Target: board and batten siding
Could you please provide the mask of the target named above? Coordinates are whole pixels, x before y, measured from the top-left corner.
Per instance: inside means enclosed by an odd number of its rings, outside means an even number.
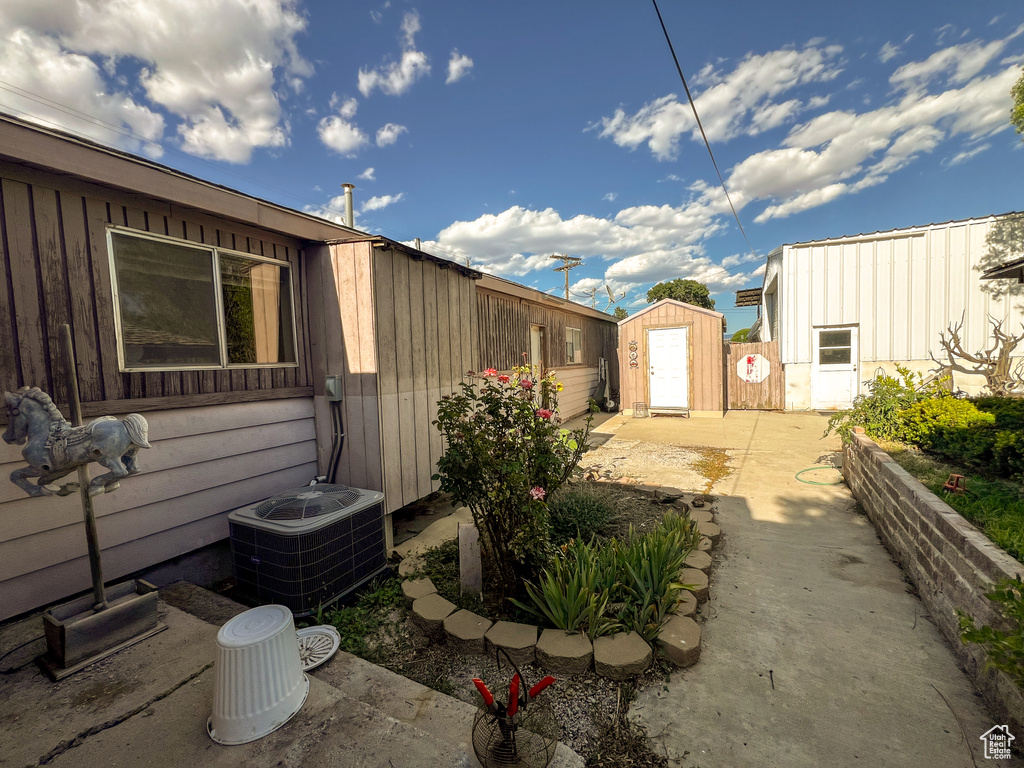
[[[980,275],[989,253],[988,235],[999,219],[986,218],[876,234],[785,246],[771,256],[765,284],[769,290],[776,273],[781,314],[781,356],[784,364],[811,364],[813,352],[813,328],[819,326],[858,325],[859,359],[865,363],[930,361],[930,353],[940,354],[940,335],[953,322],[965,321],[961,336],[965,348],[974,351],[992,342],[988,315],[1003,321],[1004,330],[1017,330],[1024,319],[1024,306],[1011,281],[981,281]],[[871,372],[862,371],[862,379]]]
[[[481,368],[475,343],[478,318],[474,279],[452,265],[417,258],[399,249],[375,247],[373,251],[373,279],[378,371],[382,457],[387,508],[392,511],[413,502],[438,489],[439,483],[431,479],[443,448],[441,434],[432,423],[436,419],[438,400],[458,389],[467,372]]]
[[[228,537],[227,511],[268,497],[284,489],[305,485],[317,472],[316,440],[312,398],[287,399],[148,412],[150,448],[139,453],[142,472],[123,480],[118,491],[93,497],[105,578],[110,581]],[[91,588],[91,579],[79,496],[30,498],[10,482],[0,483],[0,620]],[[0,478],[23,465],[20,447],[0,443]],[[105,470],[93,464],[93,476]]]
[[[205,214],[196,210],[5,161],[0,163],[0,270],[6,279],[6,289],[0,292],[0,337],[14,342],[0,344],[0,390],[15,390],[24,385],[38,386],[60,403],[67,403],[64,360],[59,341],[59,327],[66,322],[71,326],[77,359],[81,399],[85,414],[152,410],[222,402],[309,395],[310,372],[306,340],[306,310],[298,241],[277,233]],[[281,260],[290,264],[297,339],[298,366],[219,370],[121,373],[119,369],[106,231],[111,224]]]
[[[647,340],[647,329],[688,327],[688,349],[679,352],[688,356],[690,414],[717,416],[723,415],[725,409],[723,372],[724,334],[723,314],[669,299],[665,299],[619,322],[619,373],[621,384],[621,406],[624,412],[632,413],[635,402],[649,403],[649,366]],[[636,342],[638,367],[630,368],[630,342]]]
[[[618,386],[616,353],[617,327],[613,319],[604,320],[573,311],[571,303],[565,302],[559,307],[548,306],[519,296],[477,286],[477,302],[479,318],[479,344],[481,367],[506,371],[524,363],[524,352],[529,357],[531,346],[531,325],[543,326],[546,334],[545,366],[564,385],[559,397],[559,413],[566,419],[584,412],[599,380],[598,362],[603,356],[608,362],[611,389]],[[579,328],[581,332],[583,355],[581,364],[569,364],[566,357],[566,327]],[[525,292],[533,290],[517,286],[515,290]]]

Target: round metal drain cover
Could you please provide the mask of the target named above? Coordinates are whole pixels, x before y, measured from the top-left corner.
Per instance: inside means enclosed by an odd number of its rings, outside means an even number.
[[[308,671],[322,664],[332,657],[340,646],[340,634],[333,626],[323,625],[297,630],[297,637],[300,659],[303,671]]]

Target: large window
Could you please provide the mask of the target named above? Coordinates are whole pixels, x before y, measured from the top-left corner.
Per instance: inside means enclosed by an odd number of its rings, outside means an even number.
[[[112,228],[108,230],[121,370],[160,370],[296,364],[290,269],[286,263],[212,247]]]
[[[582,334],[581,329],[576,328],[566,327],[566,364],[578,364],[583,362],[582,339]]]

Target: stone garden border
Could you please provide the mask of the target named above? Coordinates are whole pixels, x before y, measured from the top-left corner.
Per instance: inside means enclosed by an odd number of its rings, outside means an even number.
[[[627,680],[642,674],[654,659],[654,650],[636,632],[622,633],[597,638],[593,643],[584,635],[504,621],[492,622],[467,610],[457,610],[454,604],[438,595],[431,580],[424,578],[403,580],[402,588],[414,624],[428,637],[435,640],[445,639],[453,649],[470,654],[494,653],[497,647],[504,648],[516,663],[536,663],[548,672],[566,675],[582,674],[593,668],[597,674],[612,680]],[[713,561],[708,552],[718,541],[721,532],[710,509],[691,509],[682,501],[684,493],[677,489],[646,484],[631,486],[634,490],[679,508],[687,509],[702,535],[700,547],[688,557],[680,574],[681,583],[697,584],[697,589],[684,595],[674,613],[666,623],[657,642],[665,658],[679,667],[689,667],[698,661],[701,648],[701,628],[694,619],[698,605],[709,597],[709,574]],[[596,482],[616,482],[601,479]]]
[[[856,428],[851,443],[844,446],[843,475],[854,496],[864,509],[886,547],[915,585],[922,600],[962,666],[971,677],[1000,720],[1018,734],[1024,724],[1024,692],[1003,672],[984,670],[985,654],[979,645],[964,645],[960,639],[957,609],[970,614],[981,624],[1004,626],[1004,621],[984,595],[996,581],[1024,574],[1024,566],[997,547],[970,523],[913,477],[863,432],[863,428]]]

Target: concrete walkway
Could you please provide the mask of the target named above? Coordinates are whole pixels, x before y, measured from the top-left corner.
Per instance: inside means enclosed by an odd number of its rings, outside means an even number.
[[[994,724],[923,607],[863,516],[845,485],[812,486],[794,480],[795,473],[840,448],[837,438],[820,439],[827,420],[814,414],[731,412],[724,420],[661,418],[640,420],[622,419],[603,425],[619,439],[678,445],[708,445],[730,449],[732,473],[718,485],[718,520],[723,530],[700,663],[674,676],[666,690],[649,690],[636,701],[630,715],[645,725],[656,746],[664,745],[675,766],[727,767],[912,766],[964,768],[985,763],[979,736]]]

